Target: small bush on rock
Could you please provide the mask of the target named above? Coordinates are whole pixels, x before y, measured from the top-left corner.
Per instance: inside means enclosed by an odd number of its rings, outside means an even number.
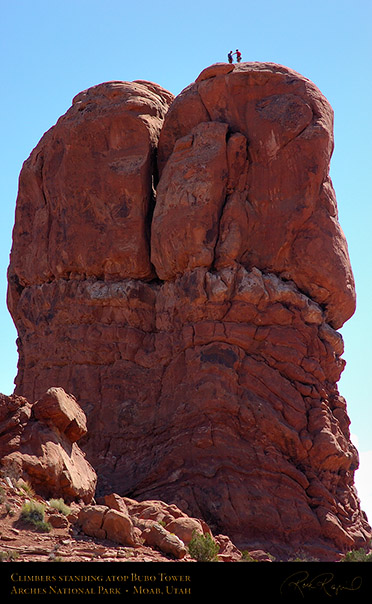
[[[243,553],[242,554],[241,561],[248,562],[257,562],[257,560],[253,558],[249,552],[245,550],[241,552]]]
[[[50,507],[52,507],[66,516],[70,514],[71,510],[69,506],[67,506],[62,498],[58,499],[51,499],[49,502]]]
[[[38,531],[43,532],[50,532],[52,526],[44,520],[45,514],[45,509],[43,505],[34,501],[30,501],[25,503],[22,507],[20,518],[24,521],[28,523],[33,525]]]
[[[213,539],[209,533],[202,535],[194,531],[193,536],[190,542],[188,547],[190,555],[199,562],[206,562],[217,561],[217,555],[219,550],[219,546]]]

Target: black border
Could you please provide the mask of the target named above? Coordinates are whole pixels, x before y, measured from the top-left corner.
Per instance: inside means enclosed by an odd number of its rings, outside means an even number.
[[[372,592],[372,567],[369,563],[267,562],[213,562],[209,563],[189,562],[84,562],[80,563],[70,562],[7,562],[0,565],[1,595],[6,597],[5,601],[17,604],[29,602],[46,603],[52,602],[107,603],[137,603],[211,602],[219,599],[242,603],[269,597],[273,602],[369,602]]]

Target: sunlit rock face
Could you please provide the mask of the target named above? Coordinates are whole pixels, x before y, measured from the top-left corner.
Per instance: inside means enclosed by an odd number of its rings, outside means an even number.
[[[86,459],[84,454],[77,443],[87,432],[86,417],[74,398],[66,393],[60,388],[50,388],[33,405],[23,397],[15,395],[7,396],[0,393],[0,466],[2,474],[14,480],[20,477],[27,481],[38,494],[50,498],[62,498],[65,502],[78,501],[89,504],[95,495],[97,476],[95,471]]]
[[[22,168],[9,273],[8,305],[18,330],[19,364],[15,393],[35,400],[52,385],[73,393],[87,414],[89,430],[81,445],[99,476],[99,493],[115,492],[138,499],[161,499],[207,521],[212,528],[228,535],[240,548],[262,548],[285,557],[300,550],[323,559],[365,543],[371,535],[353,484],[359,456],[351,443],[346,405],[336,386],[344,366],[342,336],[336,331],[355,311],[355,287],[345,239],[338,222],[336,201],[328,170],[333,147],[333,111],[314,83],[282,65],[243,62],[238,65],[216,64],[206,69],[177,98],[151,82],[113,82],[99,85],[76,96],[72,107],[42,139]]]

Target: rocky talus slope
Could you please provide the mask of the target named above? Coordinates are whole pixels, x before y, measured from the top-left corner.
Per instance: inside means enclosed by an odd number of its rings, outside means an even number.
[[[71,392],[87,417],[88,433],[80,437],[79,446],[98,475],[97,498],[112,494],[140,501],[159,499],[208,524],[213,533],[227,535],[238,549],[262,549],[284,558],[301,549],[310,556],[327,559],[367,543],[372,534],[353,484],[359,456],[350,440],[347,406],[336,385],[344,367],[342,338],[338,330],[355,311],[355,286],[345,238],[338,221],[336,200],[328,170],[333,148],[333,109],[312,81],[285,67],[269,63],[221,64],[212,65],[176,97],[152,82],[105,82],[75,96],[72,106],[44,136],[24,164],[20,178],[9,272],[8,305],[18,331],[19,364],[15,393],[33,403],[52,387]]]
[[[77,562],[98,561],[161,562],[195,561],[195,551],[189,549],[191,541],[198,535],[214,544],[213,554],[221,562],[241,561],[247,559],[247,552],[240,552],[226,535],[213,535],[208,525],[201,519],[189,517],[176,506],[157,500],[137,501],[111,493],[96,501],[94,497],[97,477],[95,472],[76,443],[86,432],[86,418],[75,399],[59,388],[51,388],[33,405],[22,397],[0,395],[0,442],[1,464],[0,487],[0,561],[61,561]],[[259,550],[249,552],[249,560],[272,561],[271,555]]]

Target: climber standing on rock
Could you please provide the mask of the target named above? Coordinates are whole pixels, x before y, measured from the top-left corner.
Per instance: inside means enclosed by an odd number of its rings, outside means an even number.
[[[230,64],[233,63],[233,54],[231,50],[228,54],[228,61]]]
[[[237,48],[236,51],[234,54],[236,54],[236,58],[238,63],[241,62],[241,54],[239,50]]]

